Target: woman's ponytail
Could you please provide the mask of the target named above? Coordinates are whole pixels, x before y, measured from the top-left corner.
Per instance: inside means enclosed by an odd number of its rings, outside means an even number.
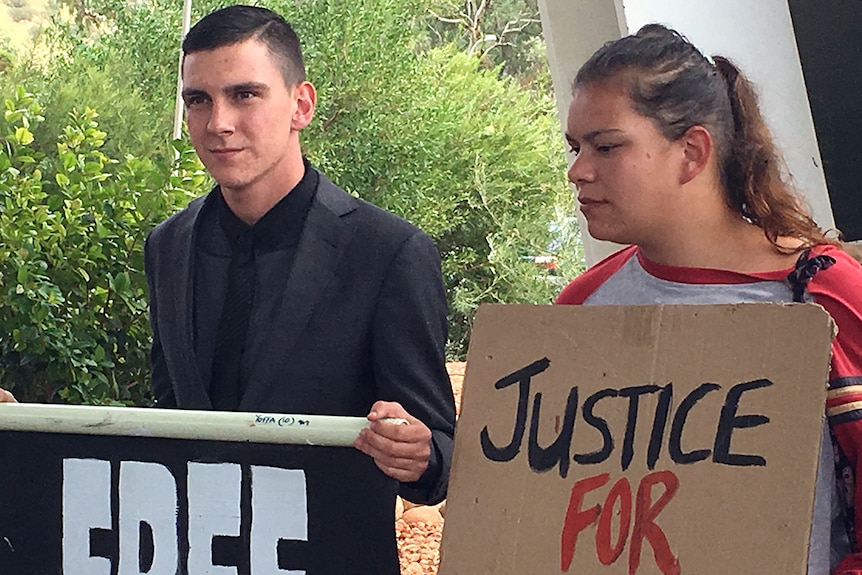
[[[756,92],[753,86],[730,60],[720,56],[714,56],[714,65],[725,81],[733,122],[733,132],[729,141],[722,168],[722,176],[727,198],[731,208],[748,220],[762,228],[767,238],[781,251],[780,238],[789,237],[800,239],[806,245],[836,242],[827,239],[808,213],[791,187],[784,180],[784,166],[771,134],[760,111]]]

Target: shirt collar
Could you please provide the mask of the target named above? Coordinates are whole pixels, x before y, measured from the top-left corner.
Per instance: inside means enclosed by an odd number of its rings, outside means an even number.
[[[222,196],[220,187],[216,198],[219,223],[232,248],[236,247],[243,235],[252,231],[256,248],[262,251],[269,251],[298,243],[303,225],[311,206],[319,181],[319,175],[307,159],[303,158],[305,172],[300,182],[252,226],[247,225],[232,212]]]

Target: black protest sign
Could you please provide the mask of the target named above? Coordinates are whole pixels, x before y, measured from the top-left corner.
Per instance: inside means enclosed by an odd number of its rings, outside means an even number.
[[[322,447],[150,438],[0,431],[0,573],[27,575],[203,574],[274,575],[281,573],[305,573],[309,575],[398,574],[398,562],[393,525],[396,482],[382,475],[369,457],[349,447]]]

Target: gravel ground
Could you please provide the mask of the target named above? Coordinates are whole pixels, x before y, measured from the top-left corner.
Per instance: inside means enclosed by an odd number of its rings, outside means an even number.
[[[439,562],[439,551],[443,528],[445,511],[445,502],[438,506],[412,506],[399,500],[396,509],[396,523],[395,527],[402,575],[436,575]],[[455,362],[447,364],[452,383],[456,404],[456,411],[460,413],[460,400],[465,366],[465,362]]]

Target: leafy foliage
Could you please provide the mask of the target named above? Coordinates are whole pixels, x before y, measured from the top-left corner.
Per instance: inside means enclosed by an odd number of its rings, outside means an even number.
[[[4,37],[0,36],[0,74],[3,74],[6,70],[11,68],[17,59],[17,52],[8,39]]]
[[[525,86],[538,82],[538,90],[550,90],[544,40],[543,39],[537,0],[433,0],[424,21],[429,32],[429,40],[431,47],[453,43],[468,54],[475,55],[485,67],[499,69],[503,74],[516,78]]]
[[[68,110],[88,106],[99,111],[101,125],[110,136],[103,145],[106,153],[119,156],[126,154],[142,157],[169,154],[171,147],[171,127],[180,38],[180,14],[176,8],[166,5],[132,5],[120,0],[98,0],[94,2],[75,3],[74,17],[70,17],[67,10],[55,12],[32,58],[23,60],[20,66],[7,72],[4,94],[16,85],[26,85],[28,90],[38,95],[45,110],[44,131],[57,134],[64,129]]]
[[[148,393],[148,361],[149,335],[146,286],[143,274],[142,238],[153,225],[166,217],[179,204],[206,185],[206,177],[192,150],[180,144],[177,159],[111,158],[101,150],[108,135],[99,129],[95,110],[72,111],[61,133],[48,135],[41,131],[42,106],[20,87],[13,98],[5,99],[0,131],[0,330],[0,386],[14,390],[19,399],[48,402],[60,400],[77,403],[145,403]],[[54,137],[55,153],[48,155],[38,151],[38,137]]]

